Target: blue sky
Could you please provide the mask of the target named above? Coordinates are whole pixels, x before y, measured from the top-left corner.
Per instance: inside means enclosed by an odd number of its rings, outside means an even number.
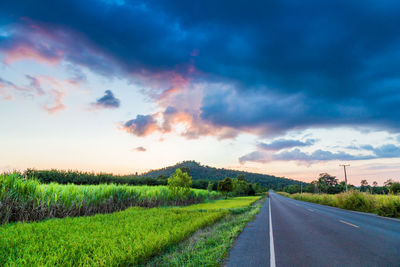
[[[267,173],[310,181],[322,171],[343,178],[339,163],[350,163],[350,181],[357,185],[361,179],[382,183],[389,178],[398,179],[400,168],[400,115],[398,107],[400,103],[400,31],[399,2],[392,1],[339,1],[323,3],[318,1],[214,1],[42,1],[3,1],[0,5],[0,143],[3,152],[0,156],[0,170],[32,168],[61,168],[128,173],[166,166],[179,161],[191,159],[210,165]]]

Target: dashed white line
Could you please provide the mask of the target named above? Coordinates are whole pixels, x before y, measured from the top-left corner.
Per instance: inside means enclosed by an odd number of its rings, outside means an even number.
[[[315,210],[310,209],[306,209],[312,212]]]
[[[270,245],[270,267],[276,267],[275,258],[274,242],[273,237],[272,223],[271,214],[271,195],[269,198],[269,227]]]
[[[357,228],[359,228],[359,226],[353,224],[342,220],[339,220],[340,222],[351,226]]]

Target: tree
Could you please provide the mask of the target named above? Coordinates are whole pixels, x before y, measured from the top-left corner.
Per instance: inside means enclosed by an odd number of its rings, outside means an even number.
[[[396,194],[400,193],[400,183],[398,182],[393,182],[391,186],[390,187],[390,191],[392,194]]]
[[[367,188],[368,184],[367,180],[363,179],[360,184],[361,184],[361,191],[365,192],[366,190],[366,186]]]
[[[182,172],[182,170],[178,168],[170,178],[168,178],[168,186],[169,188],[175,196],[179,195],[181,193],[185,196],[189,195],[191,184],[192,186],[192,177],[187,174],[189,173],[185,172]]]
[[[337,188],[333,188],[336,187],[338,184],[338,179],[334,176],[329,175],[331,174],[325,173],[321,173],[319,176],[319,178],[316,184],[320,192],[329,193],[337,193]]]
[[[375,180],[373,183],[373,187],[377,187],[378,185],[378,184]]]
[[[395,182],[391,179],[388,179],[388,180],[384,182],[384,186],[389,187]]]
[[[227,177],[226,178],[218,182],[218,191],[223,192],[225,194],[225,198],[227,198],[228,194],[233,191],[233,182],[231,178]]]

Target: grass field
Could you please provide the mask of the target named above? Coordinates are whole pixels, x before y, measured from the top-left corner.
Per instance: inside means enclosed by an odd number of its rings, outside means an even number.
[[[70,216],[75,216],[92,215],[98,213],[108,213],[125,209],[131,206],[138,206],[149,207],[173,205],[186,205],[220,197],[219,193],[214,191],[210,192],[206,190],[192,189],[188,195],[179,194],[174,196],[166,186],[134,186],[109,184],[99,185],[62,185],[53,183],[49,184],[42,184],[35,180],[28,179],[28,180],[17,174],[9,174],[7,175],[0,175],[0,224],[18,221],[35,221],[55,217],[60,218]]]
[[[253,203],[254,202],[261,198],[261,196],[245,196],[243,197],[236,197],[231,199],[223,200],[209,201],[211,202],[197,204],[188,206],[187,207],[183,207],[183,209],[188,210],[209,210],[230,209],[246,207],[247,207]]]
[[[400,195],[375,195],[361,192],[357,191],[348,191],[350,192],[341,193],[336,195],[322,194],[312,194],[308,193],[298,194],[291,194],[279,192],[279,194],[299,200],[321,204],[345,209],[365,212],[374,213],[382,216],[391,217],[395,217],[400,218]]]
[[[252,202],[248,198],[245,205],[243,197],[218,201],[208,204],[207,210],[195,208],[197,205],[181,208],[174,207],[154,208],[146,208],[136,207],[110,214],[100,214],[92,216],[58,219],[50,219],[42,222],[16,223],[0,226],[0,266],[29,266],[46,265],[51,266],[55,265],[70,266],[123,266],[144,263],[152,256],[160,253],[166,248],[178,243],[186,238],[199,229],[212,224],[224,217],[231,216],[229,210],[235,207],[239,210]],[[260,197],[252,197],[251,200],[255,200]],[[225,208],[223,203],[227,204]]]
[[[137,264],[150,256],[160,252],[167,246],[182,240],[198,229],[214,222],[224,216],[227,212],[219,211],[204,212],[200,211],[189,211],[177,209],[156,208],[148,209],[135,207],[124,211],[111,214],[86,217],[58,219],[52,219],[44,222],[30,223],[19,223],[0,227],[0,266],[10,265],[21,266],[53,265],[70,266],[92,265],[101,266],[123,266]]]

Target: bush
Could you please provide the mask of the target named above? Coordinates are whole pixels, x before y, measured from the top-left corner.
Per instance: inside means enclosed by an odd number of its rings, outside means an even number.
[[[382,216],[391,217],[395,217],[400,218],[400,196],[392,195],[372,195],[368,193],[360,192],[355,190],[351,190],[348,192],[346,192],[335,195],[321,194],[312,194],[308,193],[300,194],[292,194],[292,195],[283,192],[279,192],[279,194],[284,196],[293,198],[299,200],[311,202],[326,205],[345,209],[358,211],[375,213]]]
[[[373,212],[375,209],[375,203],[374,198],[370,195],[366,193],[362,193],[358,191],[354,190],[350,190],[350,191],[343,193],[337,195],[338,205],[341,208],[351,210],[367,212]]]

